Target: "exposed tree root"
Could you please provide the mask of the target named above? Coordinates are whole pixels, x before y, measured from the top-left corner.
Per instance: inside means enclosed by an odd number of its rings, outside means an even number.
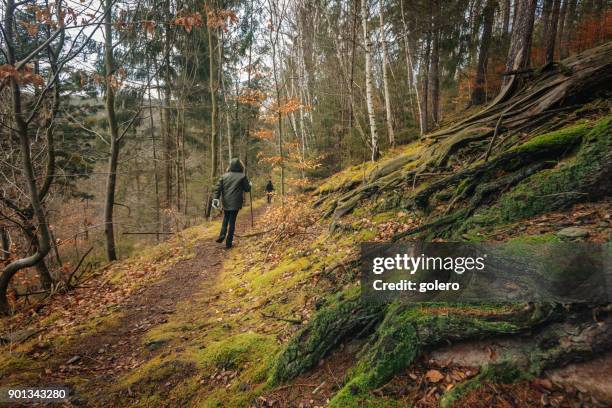
[[[463,313],[457,307],[457,313],[439,314],[429,312],[427,308],[411,305],[396,305],[389,308],[385,318],[376,331],[373,339],[364,349],[349,381],[331,402],[330,406],[350,406],[349,401],[356,395],[363,394],[387,382],[397,373],[412,363],[424,349],[451,342],[484,337],[528,332],[548,323],[559,319],[562,311],[558,307],[543,304],[533,308],[518,308],[510,312],[492,311],[490,316],[480,316]]]
[[[484,141],[498,131],[497,138],[505,148],[511,135],[515,136],[522,132],[532,132],[538,129],[558,129],[566,124],[565,118],[560,113],[595,99],[600,95],[610,91],[612,80],[612,44],[608,43],[537,72],[532,81],[522,88],[497,99],[489,106],[478,113],[456,124],[426,136],[425,143],[429,143],[418,156],[413,154],[400,156],[386,163],[382,167],[371,173],[363,183],[355,182],[339,187],[344,195],[337,199],[326,212],[327,217],[333,214],[335,220],[349,213],[362,201],[391,188],[407,184],[417,188],[416,181],[420,174],[438,174],[447,172],[447,163],[453,159],[458,152],[463,152],[476,143],[491,148],[490,155],[494,156],[498,144]],[[565,144],[546,144],[523,150],[514,148],[490,160],[436,181],[416,193],[414,203],[418,209],[427,208],[430,196],[436,192],[451,186],[468,186],[474,191],[476,181],[485,183],[500,176],[517,171],[528,165],[549,160],[557,160],[570,152],[572,146],[579,142],[580,137]],[[485,152],[478,149],[473,149],[476,154],[482,158]],[[327,197],[321,197],[316,205],[324,203]],[[415,164],[407,171],[405,166],[410,162]],[[435,223],[445,223],[441,220]]]
[[[535,336],[530,348],[525,351],[525,360],[505,359],[485,367],[480,374],[458,385],[444,395],[439,405],[444,408],[450,408],[455,401],[460,400],[463,396],[487,382],[502,383],[509,383],[524,379],[528,379],[542,375],[546,369],[560,367],[592,358],[612,348],[612,317],[606,317],[604,321],[589,320],[587,315],[580,318],[573,314],[564,321],[547,326]]]
[[[349,335],[358,336],[368,334],[370,330],[373,330],[375,325],[382,320],[384,308],[383,306],[367,305],[363,304],[358,297],[353,299],[340,302],[319,312],[299,334],[292,340],[278,359],[271,378],[272,384],[288,380],[315,366],[325,355]]]

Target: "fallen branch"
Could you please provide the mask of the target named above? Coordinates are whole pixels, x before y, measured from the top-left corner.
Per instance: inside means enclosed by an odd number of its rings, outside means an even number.
[[[65,284],[67,288],[71,288],[71,281],[76,272],[77,272],[85,259],[90,253],[93,249],[95,247],[91,246],[84,254],[80,259],[76,266],[71,273],[67,279]]]

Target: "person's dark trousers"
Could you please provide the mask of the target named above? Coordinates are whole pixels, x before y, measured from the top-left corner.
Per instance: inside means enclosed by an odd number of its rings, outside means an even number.
[[[232,247],[234,233],[235,229],[235,225],[238,212],[238,210],[233,210],[229,211],[224,209],[224,216],[220,233],[219,237],[219,241],[222,242],[227,236],[226,243],[226,247]]]
[[[269,205],[272,201],[272,195],[271,193],[267,193],[267,202]]]

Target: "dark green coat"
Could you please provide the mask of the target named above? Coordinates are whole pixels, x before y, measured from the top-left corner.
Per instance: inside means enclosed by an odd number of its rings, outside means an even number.
[[[228,171],[219,178],[214,190],[214,199],[221,199],[223,209],[227,211],[235,211],[241,209],[243,205],[243,196],[244,192],[249,192],[251,187],[248,179],[243,172],[244,170],[241,162],[237,159],[232,159]]]

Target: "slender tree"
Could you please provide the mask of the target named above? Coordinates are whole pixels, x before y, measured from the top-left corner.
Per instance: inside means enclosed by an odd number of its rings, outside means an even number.
[[[395,137],[393,127],[393,120],[391,108],[391,104],[389,86],[388,69],[389,63],[384,17],[384,3],[382,0],[379,9],[379,17],[381,36],[383,84],[383,89],[384,93],[387,127],[387,131],[390,145],[395,147]]]
[[[474,81],[471,96],[471,105],[479,105],[486,102],[485,81],[488,62],[488,56],[492,33],[492,30],[497,0],[487,0],[483,13],[483,29],[480,42],[480,46]]]
[[[554,58],[555,44],[557,36],[557,30],[560,12],[560,0],[553,0],[552,11],[551,10],[550,20],[547,26],[548,26],[545,44],[546,48],[546,53],[545,64],[549,64],[553,62]]]
[[[369,17],[367,0],[361,0],[361,15],[364,40],[365,66],[366,107],[367,106],[368,119],[370,127],[371,143],[371,160],[374,161],[378,160],[379,156],[379,145],[373,100],[373,82],[372,73],[371,50],[372,44],[368,29],[368,17]]]

